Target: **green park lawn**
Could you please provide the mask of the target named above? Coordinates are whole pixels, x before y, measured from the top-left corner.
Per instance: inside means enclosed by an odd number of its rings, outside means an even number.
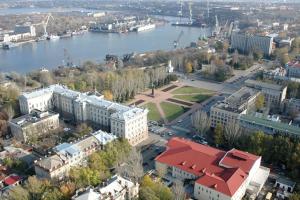
[[[160,105],[164,112],[166,118],[169,122],[175,119],[181,115],[189,109],[187,108],[185,108],[181,106],[171,103],[165,102],[161,102]]]
[[[211,97],[211,95],[208,95],[204,94],[206,95],[198,94],[191,95],[185,94],[187,95],[174,95],[173,97],[178,99],[191,102],[195,102],[200,103]]]
[[[198,88],[190,86],[184,86],[182,87],[177,89],[172,92],[174,94],[190,94],[194,93],[193,94],[197,93],[202,94],[200,93],[211,94],[211,95],[215,92],[213,91],[201,88]]]
[[[143,107],[148,109],[149,111],[148,116],[148,120],[154,121],[158,121],[162,118],[161,117],[156,105],[153,103],[148,103],[144,105],[143,106]]]

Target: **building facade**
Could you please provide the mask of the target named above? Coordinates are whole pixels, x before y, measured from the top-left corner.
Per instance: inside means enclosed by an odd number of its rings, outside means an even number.
[[[167,150],[158,156],[155,160],[156,169],[161,170],[164,166],[167,174],[168,173],[173,177],[182,180],[194,180],[194,198],[198,200],[241,200],[250,186],[251,185],[256,185],[256,195],[267,179],[269,171],[261,168],[261,157],[234,149],[226,152],[204,145],[192,142],[192,141],[175,137],[170,140],[167,145]],[[256,180],[255,174],[265,174],[261,176],[261,180]]]
[[[32,138],[36,138],[40,136],[45,134],[49,134],[53,131],[59,128],[59,115],[60,114],[49,111],[44,111],[44,112],[37,110],[33,110],[30,114],[24,115],[18,118],[13,119],[9,122],[9,126],[14,137],[19,141],[26,142]]]
[[[96,151],[101,149],[108,143],[116,139],[116,136],[106,133],[102,131],[98,131],[87,137],[74,143],[63,143],[53,148],[55,154],[46,157],[39,160],[35,161],[35,172],[38,178],[55,179],[61,179],[68,175],[69,171],[74,167],[78,166],[82,164],[86,161],[87,157]]]
[[[238,91],[233,94],[227,98],[222,102],[218,103],[211,107],[210,114],[211,127],[216,127],[217,124],[221,124],[224,128],[228,123],[237,123],[238,119],[241,114],[246,114],[248,109],[254,106],[257,98],[261,93],[261,92],[255,89],[250,88],[246,87],[243,87]]]
[[[247,86],[261,91],[265,98],[265,102],[268,103],[271,107],[275,107],[279,108],[286,97],[287,90],[287,86],[277,85],[279,84],[268,83],[249,79],[245,81],[245,85]]]
[[[20,109],[23,114],[28,114],[34,109],[38,109],[43,111],[48,110],[54,110],[60,113],[63,117],[67,117],[79,122],[90,122],[100,127],[99,128],[107,130],[113,133],[117,136],[127,139],[131,145],[135,145],[146,139],[148,136],[147,118],[148,110],[135,107],[131,107],[108,101],[103,99],[103,96],[98,96],[94,94],[82,93],[68,89],[67,87],[60,85],[52,85],[52,86],[29,93],[25,93],[19,97]]]
[[[299,60],[295,60],[297,61],[292,61],[286,64],[286,66],[287,76],[293,78],[300,78],[300,64]]]
[[[235,33],[231,35],[231,48],[236,49],[244,53],[248,53],[252,52],[256,50],[261,50],[264,54],[265,55],[269,55],[272,53],[273,41],[273,37],[255,35],[251,35]]]

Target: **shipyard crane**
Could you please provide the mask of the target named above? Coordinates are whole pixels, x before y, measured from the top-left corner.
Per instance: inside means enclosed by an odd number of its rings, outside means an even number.
[[[176,40],[175,39],[173,44],[175,49],[176,49],[179,44],[179,42],[184,33],[183,29],[178,36]]]
[[[50,19],[50,17],[53,21],[54,19],[54,18],[51,13],[49,13],[46,18],[46,20],[42,22],[42,23],[44,30],[44,37],[48,37],[47,27]]]
[[[180,22],[181,22],[183,15],[183,0],[180,0],[179,2],[180,6],[180,10],[178,11],[178,15],[180,18]]]
[[[193,17],[192,8],[193,2],[191,1],[188,2],[189,8],[189,22],[192,26],[193,22]]]

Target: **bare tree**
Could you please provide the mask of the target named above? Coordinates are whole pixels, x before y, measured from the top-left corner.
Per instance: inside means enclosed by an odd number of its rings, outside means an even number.
[[[210,121],[209,117],[207,113],[203,111],[198,111],[194,113],[192,117],[192,123],[194,127],[198,130],[201,135],[203,135],[207,132],[210,127]]]
[[[167,173],[167,166],[164,164],[160,163],[156,163],[156,170],[159,177],[164,177]]]
[[[143,159],[141,154],[140,151],[139,151],[134,148],[133,148],[127,158],[124,158],[125,160],[121,165],[117,166],[116,171],[117,169],[118,174],[119,174],[130,179],[135,182],[139,182],[139,181],[144,174],[142,163],[143,163]]]
[[[172,190],[174,195],[174,200],[184,200],[185,198],[185,189],[182,181],[177,179],[173,182]]]
[[[229,146],[232,147],[240,136],[241,134],[241,129],[239,125],[236,121],[229,121],[225,127],[225,129],[224,136]]]

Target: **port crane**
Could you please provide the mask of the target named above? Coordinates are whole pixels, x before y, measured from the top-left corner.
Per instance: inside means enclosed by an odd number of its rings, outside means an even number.
[[[176,40],[175,39],[173,44],[175,49],[178,47],[179,43],[180,40],[184,33],[183,29],[178,36]]]
[[[45,21],[43,21],[42,25],[43,23],[44,33],[44,37],[48,37],[47,27],[50,19],[50,17],[53,21],[54,19],[54,18],[50,12],[47,16]]]

